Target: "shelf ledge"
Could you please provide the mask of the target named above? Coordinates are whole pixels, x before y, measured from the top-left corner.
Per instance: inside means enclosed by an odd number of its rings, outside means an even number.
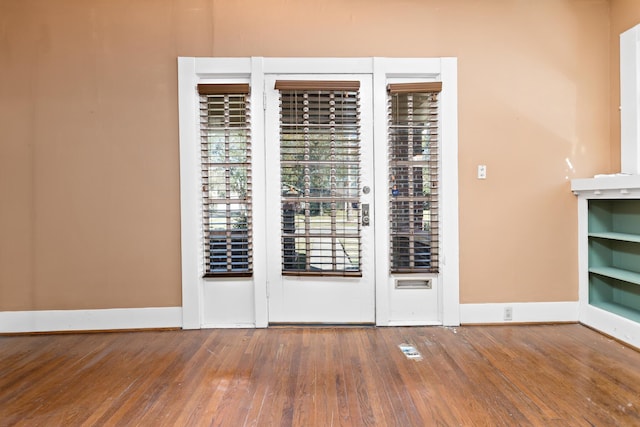
[[[591,273],[596,274],[623,281],[637,285],[640,285],[640,273],[630,271],[612,267],[592,267],[587,270]]]
[[[601,175],[593,178],[579,179],[573,179],[571,182],[571,189],[575,195],[579,196],[612,197],[640,197],[640,175],[635,175],[615,174],[613,175]]]
[[[634,234],[614,232],[591,232],[587,234],[590,237],[613,240],[640,243],[640,235]]]

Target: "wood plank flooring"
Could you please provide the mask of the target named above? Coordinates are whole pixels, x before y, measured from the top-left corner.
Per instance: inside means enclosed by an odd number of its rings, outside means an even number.
[[[0,426],[411,426],[640,426],[640,353],[578,324],[563,325],[383,328],[278,328],[263,330],[158,331],[0,337]],[[422,355],[422,360],[407,359],[397,346],[402,343],[413,344]]]

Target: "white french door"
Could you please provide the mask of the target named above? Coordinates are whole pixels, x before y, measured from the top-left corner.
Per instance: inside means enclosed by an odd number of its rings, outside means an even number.
[[[344,75],[265,75],[266,206],[268,323],[375,323],[373,147],[373,108],[371,75],[349,75],[346,82]]]
[[[457,143],[457,63],[455,58],[179,58],[181,223],[183,327],[261,327],[281,323],[374,323],[380,326],[423,325],[457,325],[460,321],[459,293]],[[203,140],[203,126],[227,128],[238,123],[237,108],[210,109],[198,88],[212,85],[235,94],[240,85],[245,95],[251,163],[246,170],[246,182],[251,182],[251,192],[244,195],[238,174],[231,173],[229,158],[212,167],[203,168],[203,141],[209,158],[220,160],[209,133]],[[233,237],[243,230],[252,249],[241,272],[235,271]],[[226,225],[226,256],[204,231],[203,224]],[[202,213],[212,200],[224,199],[226,222],[218,211]],[[252,212],[246,222],[236,221],[243,217],[232,213],[240,210],[239,195]],[[224,141],[233,139],[231,129]],[[439,92],[438,96],[421,94]]]

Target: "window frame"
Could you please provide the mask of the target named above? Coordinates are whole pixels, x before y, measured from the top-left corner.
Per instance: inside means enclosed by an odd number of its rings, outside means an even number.
[[[376,304],[376,325],[394,325],[390,301],[398,295],[393,285],[399,276],[389,274],[388,198],[379,194],[380,188],[385,194],[388,175],[386,129],[386,85],[395,81],[441,81],[444,87],[440,96],[442,133],[440,218],[447,219],[441,223],[440,271],[436,278],[441,290],[438,305],[442,325],[459,325],[458,170],[457,58],[262,58],[211,58],[179,57],[178,62],[178,79],[180,178],[183,329],[194,329],[205,327],[266,327],[268,323],[268,290],[266,260],[256,252],[266,247],[266,228],[254,218],[254,260],[253,277],[222,280],[203,278],[202,247],[200,168],[198,140],[197,96],[195,88],[198,83],[249,83],[251,87],[253,159],[265,158],[264,119],[260,106],[264,104],[264,90],[265,76],[271,74],[343,74],[348,81],[350,74],[370,74],[373,81],[373,108],[375,149],[374,162],[376,181],[374,185],[375,196]],[[260,161],[252,164],[254,206],[265,206],[265,176],[265,169]],[[209,310],[222,312],[213,321],[208,314]],[[423,277],[418,275],[410,277],[417,280]],[[215,293],[211,293],[211,285],[215,285]]]
[[[378,190],[375,205],[378,224],[376,224],[376,251],[381,255],[377,257],[376,274],[376,307],[377,325],[425,325],[423,321],[395,320],[395,306],[400,306],[420,308],[420,300],[414,290],[404,289],[397,285],[405,280],[421,280],[430,282],[434,291],[439,292],[437,307],[440,319],[434,325],[458,325],[460,321],[459,306],[459,238],[458,223],[459,219],[458,198],[458,119],[457,58],[374,58],[374,135],[384,135],[385,141],[376,141],[375,156],[375,172],[382,182],[377,182]],[[438,273],[390,273],[389,205],[388,190],[389,165],[386,152],[388,148],[387,133],[387,85],[399,83],[418,83],[439,82],[443,85],[439,97],[439,121],[440,137],[439,152],[440,168],[439,172],[440,192],[439,210],[440,224],[440,246],[439,251],[440,265]]]

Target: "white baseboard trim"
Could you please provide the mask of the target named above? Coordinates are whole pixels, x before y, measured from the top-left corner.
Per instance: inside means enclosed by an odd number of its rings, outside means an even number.
[[[579,318],[579,302],[570,301],[568,302],[546,302],[524,303],[497,303],[475,304],[460,304],[460,320],[461,324],[490,324],[529,323],[578,322]],[[511,307],[512,311],[512,320],[505,320],[504,316],[506,307]]]
[[[639,323],[591,305],[587,305],[584,309],[581,321],[586,325],[614,338],[627,343],[633,346],[637,349],[640,349],[640,325]]]
[[[8,311],[0,312],[0,333],[60,332],[65,331],[136,329],[167,328],[182,327],[182,307],[153,307],[148,308],[97,309],[93,310],[55,310],[21,311]]]
[[[255,329],[256,327],[255,323],[207,323],[201,325],[200,329]]]
[[[422,326],[441,326],[443,322],[433,321],[395,321],[391,320],[386,324],[382,326],[397,327]],[[382,325],[378,325],[376,326],[380,326]]]
[[[91,310],[49,310],[27,311],[8,311],[0,312],[0,333],[60,332],[65,331],[136,329],[169,328],[182,328],[182,307],[153,307],[147,308],[103,309]],[[460,304],[460,324],[534,323],[557,322],[577,322],[579,310],[578,302],[516,303]],[[254,328],[255,324],[206,324],[202,328]],[[504,307],[512,307],[512,321],[504,321]],[[412,326],[422,322],[389,322],[389,326]]]

